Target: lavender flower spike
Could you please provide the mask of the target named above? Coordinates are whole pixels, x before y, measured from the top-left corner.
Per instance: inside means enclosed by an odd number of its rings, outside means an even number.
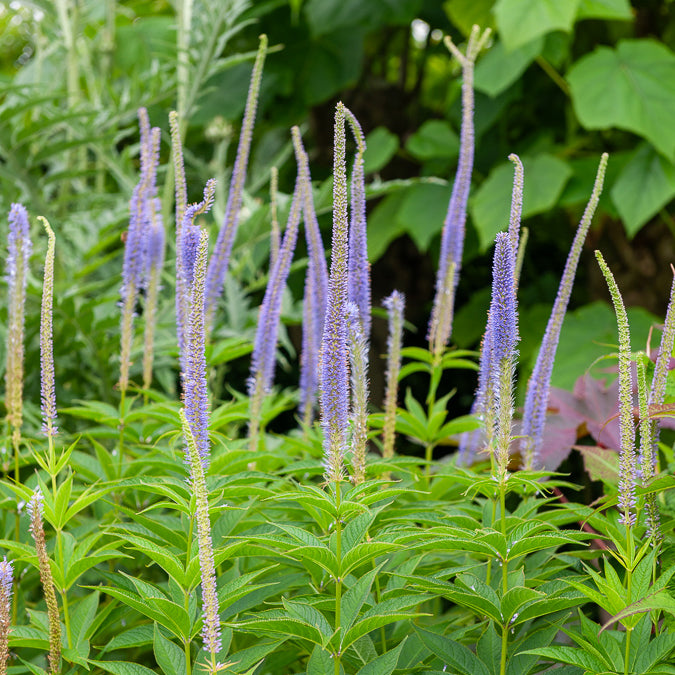
[[[474,26],[467,44],[466,55],[462,54],[447,37],[445,44],[462,66],[462,120],[460,138],[460,150],[458,166],[442,234],[435,295],[428,336],[430,345],[440,343],[445,347],[451,335],[455,293],[460,271],[464,242],[467,204],[474,158],[474,104],[473,75],[476,58],[488,40],[490,33],[489,28],[481,35],[478,27]],[[454,273],[448,276],[448,267],[454,263]],[[442,303],[449,303],[449,308],[443,309]]]
[[[7,663],[9,655],[9,646],[8,646],[11,623],[11,612],[13,577],[13,569],[12,565],[5,556],[0,563],[0,675],[6,675],[7,671]]]
[[[61,631],[58,606],[54,586],[49,557],[47,553],[43,521],[43,496],[41,490],[37,487],[28,504],[28,510],[30,518],[30,530],[35,542],[40,576],[43,587],[47,608],[49,628],[49,638],[50,650],[49,655],[50,671],[53,675],[59,673],[61,669]]]
[[[513,385],[518,329],[516,291],[514,282],[515,264],[515,254],[508,233],[497,233],[494,256],[492,295],[490,314],[491,361],[492,365],[491,378],[491,386],[494,393],[494,419],[495,423],[494,442],[494,454],[498,480],[506,480],[513,412]]]
[[[41,367],[41,409],[43,422],[42,429],[46,436],[53,437],[57,432],[57,427],[53,424],[56,417],[55,379],[53,349],[53,300],[55,241],[55,235],[47,220],[39,215],[38,219],[42,221],[48,236],[48,246],[45,259],[43,288],[41,310],[40,343]]]
[[[250,398],[250,409],[249,438],[251,451],[256,450],[259,435],[260,415],[264,397],[269,391],[273,381],[276,358],[276,349],[283,293],[288,275],[297,239],[301,208],[301,195],[303,188],[298,175],[296,183],[287,225],[279,254],[270,274],[262,305],[260,309],[252,358],[251,375],[248,382],[248,391]],[[294,142],[299,138],[299,130],[294,127]]]
[[[332,256],[327,303],[321,347],[320,381],[321,421],[324,433],[324,461],[327,481],[338,483],[344,479],[344,458],[348,425],[348,401],[349,391],[346,313],[348,270],[348,212],[347,181],[345,157],[345,124],[346,108],[340,101],[336,107],[335,117]]]
[[[206,296],[206,325],[212,327],[217,302],[222,290],[237,229],[244,185],[247,173],[247,167],[262,75],[262,71],[267,49],[267,36],[263,34],[260,38],[260,43],[251,78],[238,147],[232,175],[224,219],[208,266]]]
[[[368,373],[368,342],[364,333],[360,314],[357,306],[350,301],[346,308],[349,331],[349,344],[351,375],[351,385],[352,395],[351,416],[352,432],[351,436],[352,466],[352,480],[355,485],[363,483],[365,479],[367,435]]]
[[[8,254],[6,265],[9,298],[7,344],[6,378],[6,390],[5,401],[8,421],[12,429],[12,437],[15,448],[19,443],[23,418],[24,341],[25,307],[26,285],[29,259],[32,247],[29,235],[29,226],[27,210],[20,204],[14,203],[11,207],[9,215]]]
[[[628,319],[623,301],[616,282],[601,253],[596,250],[595,255],[609,289],[617,319],[619,338],[619,397],[620,419],[620,439],[619,496],[618,501],[621,514],[620,520],[629,528],[636,524],[636,494],[637,470],[635,450],[635,432],[633,420],[632,382],[630,333]]]
[[[181,359],[186,365],[183,375],[183,396],[187,419],[201,459],[202,467],[207,468],[209,456],[208,419],[208,393],[206,372],[204,309],[206,264],[208,244],[208,232],[201,229],[194,266],[194,275],[190,290],[189,315],[189,323],[186,337],[185,352]]]
[[[351,181],[351,219],[349,236],[348,301],[355,303],[358,308],[365,338],[369,341],[371,325],[371,303],[370,268],[367,251],[366,208],[364,165],[364,153],[366,149],[365,137],[359,123],[351,112],[347,110],[347,117],[357,144],[357,151],[354,162]]]
[[[210,520],[209,515],[208,494],[203,467],[196,441],[191,429],[191,425],[188,421],[185,409],[180,409],[180,416],[182,428],[188,451],[188,457],[190,465],[190,480],[192,489],[195,495],[198,544],[201,579],[203,610],[203,618],[202,637],[205,649],[211,656],[210,672],[216,673],[216,654],[221,650],[221,641],[219,608]]]
[[[387,354],[386,385],[384,404],[383,449],[383,457],[388,458],[393,457],[394,451],[396,413],[398,392],[398,381],[401,365],[401,355],[404,307],[405,301],[403,294],[395,290],[391,295],[382,302],[388,313],[389,335],[388,333]]]
[[[305,293],[303,305],[303,329],[300,380],[300,406],[303,421],[307,426],[311,423],[318,393],[319,346],[322,338],[328,288],[328,275],[324,249],[314,206],[308,158],[298,134],[296,146],[296,156],[298,164],[298,171],[303,188],[303,216],[305,228],[305,236],[308,253],[308,265],[305,283]]]
[[[278,256],[281,243],[281,236],[278,218],[278,171],[277,167],[272,167],[270,171],[270,206],[271,220],[270,243],[270,257],[269,268],[272,269]]]
[[[601,158],[591,196],[581,220],[569,253],[558,291],[545,332],[534,369],[528,382],[524,407],[522,426],[521,452],[527,469],[535,468],[542,442],[552,374],[557,347],[575,276],[578,263],[583,245],[601,194],[608,158],[606,152]]]

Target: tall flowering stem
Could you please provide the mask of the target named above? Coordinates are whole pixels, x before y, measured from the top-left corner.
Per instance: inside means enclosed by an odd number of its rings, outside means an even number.
[[[213,325],[217,301],[221,294],[238,226],[240,212],[255,119],[264,63],[267,51],[267,35],[261,35],[259,47],[251,78],[236,157],[232,175],[224,219],[208,267],[206,293],[206,322],[209,327]]]
[[[351,411],[351,448],[352,456],[351,463],[352,469],[351,474],[352,482],[356,485],[363,483],[365,479],[367,436],[367,408],[369,391],[368,382],[368,342],[365,336],[358,307],[350,301],[347,306],[347,316],[348,320],[351,387],[352,396]]]
[[[359,122],[351,112],[347,109],[347,117],[357,145],[350,185],[351,209],[351,218],[349,236],[348,287],[348,300],[357,306],[365,338],[369,341],[371,325],[371,303],[370,268],[367,253],[366,205],[364,163],[364,155],[366,148],[365,138]]]
[[[346,107],[340,102],[336,105],[335,120],[334,149],[333,220],[331,267],[321,349],[320,380],[321,422],[324,433],[324,461],[327,483],[336,483],[336,490],[339,491],[339,483],[344,479],[344,462],[348,425],[348,398],[349,392],[346,312],[348,276],[348,232],[349,228],[346,162],[345,157],[345,127]]]
[[[395,291],[382,302],[388,313],[387,363],[385,381],[384,415],[383,434],[383,457],[390,458],[394,455],[395,432],[398,391],[398,382],[401,365],[401,355],[405,298],[402,293]]]
[[[572,289],[581,251],[601,194],[609,155],[605,153],[601,158],[591,196],[583,215],[570,250],[554,304],[548,322],[536,362],[527,386],[522,425],[521,453],[524,457],[526,469],[535,468],[541,447],[548,403],[550,384],[558,342]]]
[[[192,431],[192,425],[188,420],[186,410],[181,408],[180,416],[190,468],[190,481],[196,503],[195,517],[197,525],[198,546],[201,577],[203,612],[202,638],[205,650],[209,653],[211,660],[208,672],[218,673],[217,653],[221,650],[221,638],[218,597],[209,512],[207,487],[199,449]]]
[[[600,252],[596,250],[595,255],[609,289],[617,319],[619,339],[619,395],[620,417],[620,464],[619,487],[619,506],[621,513],[620,521],[624,523],[629,534],[636,521],[635,507],[636,503],[637,458],[635,452],[635,431],[633,421],[631,358],[630,333],[628,319],[622,298],[614,277]]]
[[[8,315],[6,370],[5,377],[6,385],[5,404],[7,411],[7,418],[11,429],[15,461],[15,479],[19,483],[19,447],[23,417],[24,346],[25,305],[28,265],[32,246],[29,236],[29,226],[27,210],[20,204],[16,203],[11,206],[9,216],[8,253],[6,264],[9,302]]]
[[[492,367],[490,375],[492,389],[494,393],[494,454],[497,480],[502,484],[506,481],[513,412],[513,385],[517,343],[519,339],[517,314],[516,291],[514,282],[515,260],[515,252],[507,233],[499,233],[496,238],[493,269],[492,297],[490,310],[491,338],[491,357]]]
[[[328,289],[328,273],[323,244],[314,205],[308,157],[302,144],[302,140],[299,135],[294,143],[299,174],[303,191],[303,216],[308,257],[303,308],[302,351],[300,369],[300,409],[303,421],[306,426],[311,424],[316,405],[319,386],[319,351],[322,338]]]
[[[46,544],[43,522],[43,495],[38,487],[28,503],[28,510],[30,518],[30,531],[35,542],[40,576],[46,601],[49,627],[49,639],[50,649],[49,656],[50,672],[54,675],[61,672],[61,632],[59,612]]]
[[[271,220],[270,243],[270,260],[269,267],[272,269],[278,256],[281,243],[281,236],[278,217],[278,171],[277,167],[272,167],[270,171],[270,206]]]
[[[7,663],[9,655],[9,636],[11,624],[12,589],[13,585],[13,569],[12,565],[5,556],[0,563],[0,675],[6,675],[7,671]]]
[[[301,210],[301,194],[304,188],[298,175],[287,224],[279,253],[270,274],[262,305],[260,309],[252,358],[251,374],[248,385],[250,400],[249,431],[249,448],[252,452],[257,449],[260,427],[262,406],[265,395],[269,392],[273,382],[276,359],[276,350],[283,294],[296,244]],[[294,142],[298,151],[299,130],[294,126],[293,131]]]
[[[462,89],[462,116],[459,160],[451,197],[442,233],[439,266],[436,281],[436,291],[429,328],[428,338],[431,350],[436,345],[446,346],[451,336],[455,294],[461,266],[464,242],[467,205],[472,173],[474,154],[474,93],[473,86],[474,66],[478,55],[485,45],[490,35],[489,28],[481,34],[479,27],[474,26],[467,44],[466,54],[462,54],[448,37],[444,43],[461,65],[463,78]],[[450,265],[455,265],[452,274],[447,273]],[[441,355],[435,354],[438,360]]]

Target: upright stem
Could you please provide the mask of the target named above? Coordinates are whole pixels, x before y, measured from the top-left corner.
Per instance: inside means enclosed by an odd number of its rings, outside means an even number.
[[[335,598],[335,630],[339,635],[341,627],[341,596],[342,592],[341,565],[341,534],[341,521],[340,516],[341,496],[340,481],[335,481],[336,501],[336,556],[338,563],[338,575],[336,579]],[[339,646],[335,655],[334,666],[334,675],[340,675],[341,652]]]
[[[505,675],[506,669],[509,624],[507,621],[502,627],[500,675]],[[506,537],[506,520],[505,497],[506,492],[504,478],[500,482],[500,498],[501,520],[501,533]],[[503,559],[502,576],[502,597],[508,592],[508,556]]]
[[[119,428],[118,459],[118,464],[119,478],[122,479],[124,446],[124,426],[126,389],[121,389],[120,407]]]

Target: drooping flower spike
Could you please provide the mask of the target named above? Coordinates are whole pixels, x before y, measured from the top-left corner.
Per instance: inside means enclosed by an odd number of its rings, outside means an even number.
[[[232,175],[224,219],[208,266],[206,296],[206,325],[212,327],[217,303],[221,294],[238,226],[244,186],[247,174],[247,168],[262,76],[262,71],[267,51],[268,37],[263,34],[260,38],[259,48],[254,65],[249,88],[238,147]]]
[[[384,418],[383,431],[383,457],[390,458],[394,456],[395,428],[398,391],[398,380],[401,367],[401,355],[405,299],[402,293],[395,291],[384,300],[383,305],[387,309],[388,319],[387,364],[385,380]]]
[[[48,236],[48,246],[45,258],[43,288],[41,307],[40,340],[41,384],[41,397],[42,429],[45,436],[52,437],[57,433],[57,428],[54,423],[56,416],[55,375],[53,349],[53,300],[54,278],[55,235],[47,220],[39,215],[38,219],[42,221]]]
[[[569,253],[558,291],[540,348],[538,356],[527,387],[521,431],[521,452],[527,469],[535,468],[541,447],[548,403],[550,384],[558,342],[572,289],[581,251],[601,194],[609,155],[605,153],[601,158],[591,196],[581,220]]]
[[[474,151],[474,101],[473,80],[474,66],[478,55],[486,44],[490,34],[490,28],[481,35],[479,27],[474,26],[467,43],[466,54],[462,54],[447,36],[444,43],[462,66],[462,115],[459,160],[451,197],[442,233],[439,266],[436,281],[436,292],[430,321],[428,338],[431,350],[436,345],[446,346],[451,336],[455,294],[461,266],[464,243],[467,205],[473,165]],[[449,270],[450,266],[454,266],[450,274]]]
[[[617,319],[619,339],[619,398],[620,432],[619,492],[618,502],[621,514],[620,520],[629,528],[636,524],[636,503],[637,459],[635,451],[635,430],[633,422],[633,411],[630,332],[628,318],[621,295],[613,275],[600,252],[596,250],[595,255],[609,289]]]
[[[365,481],[367,434],[367,410],[369,390],[368,381],[368,342],[364,333],[361,318],[358,307],[352,302],[348,302],[346,307],[349,336],[349,344],[351,387],[352,398],[351,405],[351,478],[355,486]]]
[[[331,266],[326,310],[321,348],[320,381],[321,421],[324,434],[324,461],[327,483],[338,483],[344,479],[344,460],[347,443],[349,387],[346,312],[348,285],[348,233],[349,229],[347,183],[345,152],[345,127],[346,107],[340,102],[336,105],[335,120],[334,147],[333,219]]]

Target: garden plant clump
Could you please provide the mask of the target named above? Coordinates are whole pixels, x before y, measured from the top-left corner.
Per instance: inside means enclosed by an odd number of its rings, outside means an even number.
[[[528,166],[514,153],[510,213],[495,224],[489,308],[480,316],[482,339],[478,353],[453,345],[475,155],[475,66],[492,39],[490,30],[472,26],[463,45],[444,39],[462,80],[458,163],[439,244],[439,262],[422,345],[412,346],[405,293],[395,288],[374,308],[369,261],[367,199],[378,186],[366,183],[369,136],[351,109],[339,101],[333,111],[333,165],[330,198],[311,181],[312,163],[299,125],[288,130],[282,164],[295,175],[290,196],[279,191],[280,165],[270,172],[270,197],[257,224],[245,220],[255,201],[246,193],[252,141],[270,45],[262,34],[253,64],[237,149],[226,192],[215,178],[191,185],[186,131],[202,82],[191,79],[190,20],[182,16],[176,110],[163,120],[141,106],[132,142],[139,169],[125,209],[123,255],[115,257],[117,292],[97,276],[101,246],[67,287],[57,279],[67,265],[68,227],[27,201],[9,207],[6,259],[5,438],[2,455],[0,569],[0,673],[319,675],[393,675],[660,674],[675,673],[674,526],[668,493],[675,485],[667,467],[674,453],[667,441],[672,395],[671,360],[675,337],[675,280],[656,351],[635,352],[621,290],[600,250],[594,254],[616,317],[616,346],[606,346],[611,403],[600,421],[582,403],[601,398],[592,385],[572,403],[550,383],[577,269],[613,158],[599,152],[581,216],[529,378],[518,384],[520,343],[519,296],[528,237],[521,225],[528,192]],[[387,328],[382,405],[370,391],[376,323]],[[476,372],[476,389],[470,414],[457,414],[449,382],[465,371]],[[584,491],[559,466],[578,444],[593,483]],[[73,143],[64,145],[65,163],[75,180],[92,160]],[[113,345],[100,373],[71,365],[98,353],[101,335]],[[266,271],[246,287],[242,268],[257,261]],[[325,202],[333,218],[328,232],[319,226]],[[244,241],[251,252],[237,259],[235,242]],[[210,132],[229,143],[230,130]]]

